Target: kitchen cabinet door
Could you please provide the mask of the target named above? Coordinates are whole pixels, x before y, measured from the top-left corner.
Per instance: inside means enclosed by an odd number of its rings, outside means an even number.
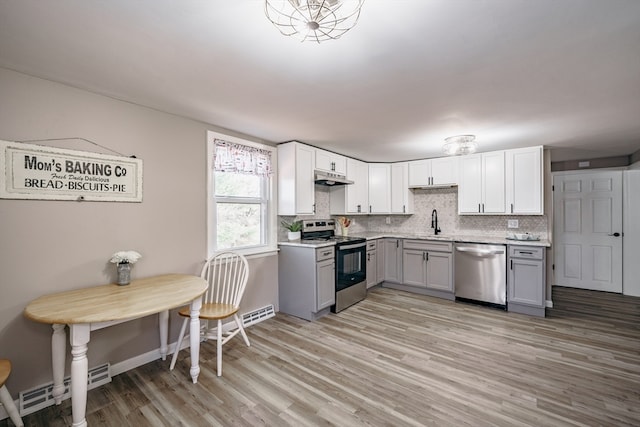
[[[487,153],[464,156],[460,157],[460,166],[458,194],[458,206],[460,214],[505,214],[505,159],[504,151]]]
[[[402,267],[403,275],[403,284],[418,287],[427,287],[427,262],[426,260],[427,252],[421,250],[411,249],[403,249],[403,263]]]
[[[316,307],[317,311],[335,304],[335,263],[334,259],[328,259],[316,263],[316,280],[317,292]]]
[[[505,213],[505,158],[504,151],[496,151],[498,152],[482,153],[482,213],[489,214],[500,214]]]
[[[369,177],[369,213],[378,214],[386,214],[391,212],[391,166],[388,164],[373,163],[368,165]]]
[[[346,175],[346,164],[347,158],[344,156],[324,150],[316,149],[315,156],[315,168],[323,171],[337,173],[342,175]]]
[[[330,215],[343,215],[348,214],[352,215],[359,214],[369,214],[369,171],[368,164],[354,159],[347,159],[347,179],[352,180],[354,184],[335,186],[330,189]]]
[[[407,162],[391,163],[391,213],[398,214],[413,214],[413,192],[409,189],[408,178],[408,168],[409,166]]]
[[[409,174],[408,183],[410,187],[425,187],[431,185],[431,176],[432,178],[431,169],[431,159],[420,160],[412,161],[408,162]]]
[[[278,157],[278,215],[292,216],[297,215],[311,215],[315,213],[315,191],[314,172],[315,148],[295,142],[277,145]]]
[[[532,246],[509,245],[509,257],[507,283],[508,289],[508,310],[515,312],[543,317],[545,316],[545,297],[546,287],[545,248]]]
[[[505,151],[506,179],[507,213],[515,214],[536,215],[543,215],[543,164],[542,160],[543,154],[543,148],[539,146]]]
[[[366,273],[367,289],[374,286],[378,283],[377,278],[377,259],[376,255],[378,250],[367,250],[367,262]]]
[[[454,288],[453,273],[453,257],[451,253],[433,252],[427,252],[426,271],[426,287],[430,289],[453,292]]]
[[[431,160],[431,185],[437,186],[446,185],[457,185],[459,180],[459,157],[457,156],[450,157],[436,158]]]
[[[376,254],[376,284],[382,283],[385,279],[385,255],[383,243],[383,239],[379,239],[375,242],[377,243]]]
[[[383,239],[384,257],[384,280],[387,281],[397,283],[402,283],[402,241],[399,239]]]
[[[426,188],[434,186],[440,186],[457,185],[459,180],[459,156],[447,157],[421,160],[408,162],[409,168],[409,174],[408,183],[410,188]]]

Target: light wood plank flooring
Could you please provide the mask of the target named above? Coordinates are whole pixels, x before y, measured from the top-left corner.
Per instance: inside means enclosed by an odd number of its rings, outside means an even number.
[[[540,319],[473,305],[451,302],[378,287],[362,302],[342,312],[312,323],[282,314],[247,329],[252,345],[248,349],[240,338],[224,346],[223,378],[215,376],[214,343],[203,343],[201,355],[201,374],[197,386],[190,383],[188,351],[182,351],[175,371],[168,372],[169,361],[156,361],[113,378],[113,382],[89,392],[87,413],[90,426],[382,426],[640,426],[640,298],[565,288],[554,288],[554,308],[547,310],[548,318]],[[70,426],[70,400],[58,406],[47,408],[24,418],[26,426]],[[5,419],[0,426],[12,425]]]

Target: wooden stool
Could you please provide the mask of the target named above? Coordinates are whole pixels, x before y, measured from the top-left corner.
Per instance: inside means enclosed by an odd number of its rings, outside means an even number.
[[[3,405],[10,418],[16,426],[23,427],[24,425],[12,398],[5,385],[5,383],[11,372],[11,364],[9,360],[4,359],[0,359],[0,401]]]

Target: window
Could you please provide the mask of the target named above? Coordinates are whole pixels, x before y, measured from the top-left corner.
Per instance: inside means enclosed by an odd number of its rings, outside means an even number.
[[[208,240],[209,256],[219,250],[232,249],[247,254],[272,251],[276,249],[276,219],[274,202],[274,171],[276,163],[276,152],[274,147],[208,131],[208,177],[209,181],[208,194]]]

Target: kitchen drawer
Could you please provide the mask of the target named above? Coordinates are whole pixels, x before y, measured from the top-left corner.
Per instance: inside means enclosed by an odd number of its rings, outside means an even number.
[[[333,259],[335,256],[335,249],[332,245],[328,247],[316,248],[316,260],[317,262],[329,259]]]
[[[375,250],[377,246],[377,240],[369,240],[371,241],[367,241],[366,246],[366,251]]]
[[[409,249],[427,251],[448,252],[452,252],[452,243],[450,242],[437,241],[419,240],[404,240],[404,249]]]
[[[543,247],[522,246],[518,245],[509,245],[509,257],[514,258],[529,259],[542,260],[544,256],[544,252],[545,248]]]

